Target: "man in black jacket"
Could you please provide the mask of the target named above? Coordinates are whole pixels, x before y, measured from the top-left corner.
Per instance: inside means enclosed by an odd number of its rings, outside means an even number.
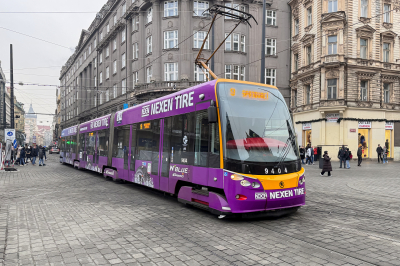
[[[34,166],[35,164],[36,158],[38,155],[38,150],[36,145],[34,145],[34,147],[32,149],[31,153],[31,157],[32,165]]]
[[[357,151],[358,162],[358,166],[361,166],[362,160],[362,146],[360,146]]]
[[[380,163],[380,159],[383,163],[382,154],[383,150],[381,146],[380,145],[379,143],[378,146],[376,150],[376,151],[378,155],[378,163]]]
[[[342,168],[342,164],[343,162],[343,167],[346,168],[346,159],[347,155],[345,146],[343,144],[341,149],[340,149],[338,154],[340,162],[340,168]]]

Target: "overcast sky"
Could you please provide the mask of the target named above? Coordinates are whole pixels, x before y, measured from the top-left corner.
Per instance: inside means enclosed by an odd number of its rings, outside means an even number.
[[[79,41],[80,34],[82,29],[88,29],[96,14],[106,2],[106,0],[70,0],[66,1],[42,0],[33,1],[27,0],[0,0],[0,54],[1,66],[9,83],[10,79],[10,44],[13,44],[14,58],[14,84],[17,100],[25,104],[25,111],[28,111],[31,101],[35,112],[39,113],[54,114],[56,107],[56,87],[46,87],[30,85],[19,86],[18,82],[40,84],[59,85],[59,76],[61,68],[72,54]],[[53,116],[47,115],[38,115],[38,124],[51,124]],[[21,33],[50,42],[49,43],[16,33],[12,31]],[[41,12],[68,12],[66,13],[39,13]],[[74,12],[89,12],[87,13],[72,13]]]

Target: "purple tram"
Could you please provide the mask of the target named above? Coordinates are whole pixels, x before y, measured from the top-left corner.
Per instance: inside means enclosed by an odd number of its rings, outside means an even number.
[[[222,79],[218,79],[193,87],[78,125],[62,130],[60,162],[70,164],[79,169],[86,169],[100,173],[107,177],[129,181],[176,195],[179,201],[223,216],[240,214],[244,216],[270,214],[279,215],[294,212],[305,203],[305,183],[304,170],[301,165],[298,148],[291,118],[283,97],[276,87],[262,84]]]

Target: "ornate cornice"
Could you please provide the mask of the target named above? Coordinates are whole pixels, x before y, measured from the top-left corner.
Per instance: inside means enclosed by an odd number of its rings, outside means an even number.
[[[366,80],[372,79],[377,72],[367,72],[360,71],[356,72],[356,73],[358,77],[358,78],[363,79],[368,79]]]

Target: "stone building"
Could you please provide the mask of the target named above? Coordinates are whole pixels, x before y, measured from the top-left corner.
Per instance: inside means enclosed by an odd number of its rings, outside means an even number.
[[[292,64],[290,85],[292,101],[291,106],[296,127],[299,144],[321,145],[323,149],[330,151],[331,157],[336,158],[339,146],[346,144],[355,155],[358,147],[362,145],[364,158],[377,157],[376,148],[378,144],[389,146],[389,157],[393,157],[396,152],[394,147],[400,136],[395,136],[394,131],[400,130],[400,126],[397,122],[400,118],[400,42],[399,38],[400,28],[400,14],[394,11],[394,2],[387,0],[382,1],[362,0],[321,0],[290,0],[289,4],[291,8],[292,37],[291,52]]]
[[[28,111],[25,115],[25,124],[26,142],[29,143],[33,144],[33,137],[38,128],[37,125],[37,116],[34,111],[32,105],[31,103]]]
[[[251,13],[259,23],[251,22],[252,28],[244,24],[239,25],[228,40],[214,56],[214,64],[210,64],[211,68],[219,77],[259,82],[261,77],[261,59],[266,61],[265,82],[277,86],[289,103],[290,97],[289,83],[290,67],[290,56],[288,52],[279,52],[289,50],[290,38],[289,26],[290,16],[289,7],[285,1],[268,1],[267,10],[266,25],[262,25],[262,1],[224,1],[220,0],[204,1],[172,0],[174,1],[144,0],[109,0],[98,13],[95,19],[87,30],[82,30],[79,42],[74,53],[61,70],[60,75],[62,128],[68,127],[123,108],[124,104],[130,106],[182,89],[204,82],[206,78],[202,71],[195,66],[194,61],[212,19],[202,13],[213,4],[227,5]],[[204,56],[210,56],[214,44],[216,48],[234,26],[235,21],[222,17],[216,21],[214,39],[209,36],[204,52]],[[266,26],[266,55],[261,56],[261,30]]]

